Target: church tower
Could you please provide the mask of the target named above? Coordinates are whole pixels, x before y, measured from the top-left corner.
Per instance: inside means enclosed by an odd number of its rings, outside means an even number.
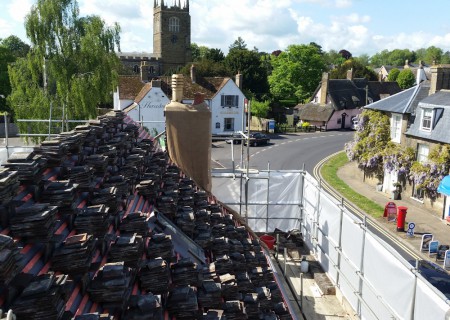
[[[154,0],[153,27],[153,54],[162,60],[163,66],[162,74],[174,73],[179,68],[184,66],[191,61],[191,48],[190,50],[191,41],[190,37],[191,33],[191,21],[189,11],[189,0],[185,0],[184,6],[181,5],[181,0],[173,0],[173,6],[166,5],[164,0]]]

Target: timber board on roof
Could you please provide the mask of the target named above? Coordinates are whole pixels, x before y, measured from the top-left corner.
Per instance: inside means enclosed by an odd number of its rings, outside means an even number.
[[[119,98],[122,100],[134,100],[144,86],[144,82],[142,82],[140,77],[138,76],[119,76]]]
[[[137,103],[140,103],[142,100],[151,89],[152,88],[152,84],[151,82],[147,82],[142,88],[134,100],[136,104]]]

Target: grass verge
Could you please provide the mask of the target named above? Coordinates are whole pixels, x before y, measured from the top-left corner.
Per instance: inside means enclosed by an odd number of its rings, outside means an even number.
[[[382,216],[385,208],[361,195],[352,189],[343,181],[338,177],[337,172],[339,168],[345,165],[349,162],[345,152],[341,152],[331,158],[326,162],[324,164],[321,169],[321,175],[324,180],[329,184],[348,201],[351,202],[363,211],[374,218],[378,218]]]

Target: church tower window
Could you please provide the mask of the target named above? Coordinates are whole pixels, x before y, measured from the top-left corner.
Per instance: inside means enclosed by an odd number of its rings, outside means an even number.
[[[179,32],[180,30],[180,19],[176,17],[170,17],[169,20],[169,32]]]

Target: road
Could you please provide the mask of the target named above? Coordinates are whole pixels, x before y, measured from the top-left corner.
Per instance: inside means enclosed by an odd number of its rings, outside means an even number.
[[[273,135],[269,144],[264,146],[250,147],[250,169],[256,169],[260,170],[267,169],[269,164],[271,170],[300,170],[305,164],[305,169],[312,175],[314,166],[324,158],[333,153],[343,150],[345,143],[353,138],[354,131],[331,131],[326,132],[302,133]],[[236,167],[241,167],[241,145],[235,145],[227,144],[223,141],[218,141],[213,143],[212,154],[212,168],[232,168],[232,155],[231,146],[235,147],[233,154]],[[243,155],[243,165],[245,165],[247,158],[247,150],[244,146]]]

